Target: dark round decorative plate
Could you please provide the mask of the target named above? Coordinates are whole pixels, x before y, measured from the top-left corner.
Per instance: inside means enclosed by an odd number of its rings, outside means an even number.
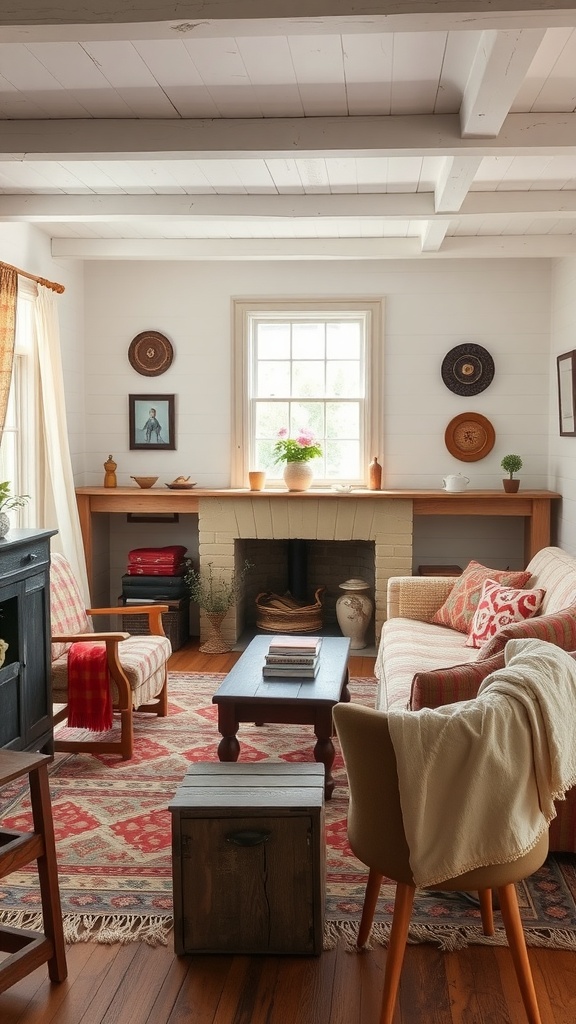
[[[465,462],[479,461],[489,454],[495,444],[495,431],[488,418],[473,412],[460,414],[452,419],[445,430],[445,443],[450,453],[456,458]]]
[[[128,352],[128,358],[133,368],[139,373],[146,376],[158,376],[165,372],[172,363],[173,355],[173,347],[169,340],[163,335],[156,331],[144,331],[137,335],[131,343]]]
[[[441,373],[444,384],[455,394],[468,397],[477,395],[486,389],[492,381],[494,376],[494,362],[489,352],[481,346],[471,343],[463,343],[449,351],[442,362]]]

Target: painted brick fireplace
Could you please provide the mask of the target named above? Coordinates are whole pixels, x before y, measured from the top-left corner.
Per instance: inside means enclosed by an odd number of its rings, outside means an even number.
[[[315,542],[312,572],[319,576],[327,559],[333,563],[325,574],[329,582],[333,606],[337,584],[347,579],[355,558],[359,560],[358,572],[372,584],[375,603],[375,634],[377,639],[384,621],[387,581],[391,576],[412,574],[412,502],[408,500],[348,496],[336,498],[333,494],[303,496],[259,495],[234,498],[202,497],[199,502],[199,564],[201,569],[210,563],[224,575],[240,568],[246,557],[253,562],[256,548],[247,542],[300,540]],[[264,546],[255,566],[256,577],[231,608],[223,624],[222,633],[226,640],[235,644],[252,615],[251,607],[255,588],[274,589],[274,582],[279,578],[274,547]],[[326,580],[310,576],[310,586],[324,585]],[[207,634],[207,623],[201,615],[201,639]],[[264,562],[270,566],[271,574],[267,583],[263,568]],[[355,555],[353,542],[363,542]]]

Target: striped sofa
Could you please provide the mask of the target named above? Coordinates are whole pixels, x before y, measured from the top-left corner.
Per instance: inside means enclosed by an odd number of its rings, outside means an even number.
[[[526,568],[531,574],[527,587],[544,589],[545,595],[540,612],[536,617],[512,624],[502,629],[480,649],[466,647],[467,634],[432,623],[432,618],[444,602],[455,582],[454,577],[396,577],[388,580],[387,619],[382,629],[375,669],[378,682],[377,707],[384,710],[398,706],[415,710],[425,707],[435,707],[475,697],[481,682],[488,674],[504,665],[504,646],[509,639],[521,637],[537,637],[556,644],[566,650],[576,652],[576,558],[558,547],[547,547],[537,553]],[[576,852],[576,787],[566,801],[558,804],[558,816],[552,824],[550,832],[551,849]]]

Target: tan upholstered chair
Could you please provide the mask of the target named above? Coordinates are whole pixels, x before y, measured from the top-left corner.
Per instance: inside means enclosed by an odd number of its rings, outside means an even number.
[[[104,641],[106,645],[109,679],[114,710],[120,714],[120,733],[118,739],[97,738],[99,734],[93,732],[94,739],[65,740],[56,738],[55,749],[61,751],[103,753],[118,753],[125,761],[133,756],[133,710],[165,716],[167,712],[167,665],[171,652],[171,645],[163,630],[162,613],[168,606],[155,605],[86,609],[68,561],[57,552],[52,556],[51,567],[52,696],[54,704],[65,705],[54,713],[54,722],[58,723],[68,718],[68,651],[71,644],[83,641]],[[150,635],[131,636],[125,632],[95,632],[91,617],[97,615],[144,614],[148,614]]]
[[[394,911],[386,963],[380,1024],[392,1023],[415,891],[401,810],[396,762],[385,713],[357,705],[340,703],[334,707],[334,719],[348,774],[350,793],[348,817],[348,836],[353,853],[370,869],[357,942],[358,947],[364,946],[369,936],[382,880],[385,876],[397,883]],[[542,865],[548,853],[548,836],[546,832],[531,852],[513,863],[480,868],[430,888],[439,890],[479,892],[484,934],[494,934],[491,889],[498,891],[501,912],[529,1024],[541,1024],[514,883],[530,875]]]

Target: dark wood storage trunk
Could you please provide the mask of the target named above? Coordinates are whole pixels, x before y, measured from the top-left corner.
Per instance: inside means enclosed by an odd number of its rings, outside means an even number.
[[[169,607],[169,611],[163,614],[162,619],[165,632],[171,643],[173,651],[177,650],[187,642],[190,637],[190,598],[184,598],[177,600],[166,600],[161,602]],[[121,626],[125,631],[135,635],[143,635],[148,633],[148,615],[123,615]],[[140,602],[143,606],[148,603],[144,597]],[[124,604],[124,600],[119,598],[118,604]]]
[[[322,951],[325,889],[324,766],[318,764],[222,763],[216,762],[191,765],[171,804],[174,906],[174,940],[176,953],[318,954]]]

